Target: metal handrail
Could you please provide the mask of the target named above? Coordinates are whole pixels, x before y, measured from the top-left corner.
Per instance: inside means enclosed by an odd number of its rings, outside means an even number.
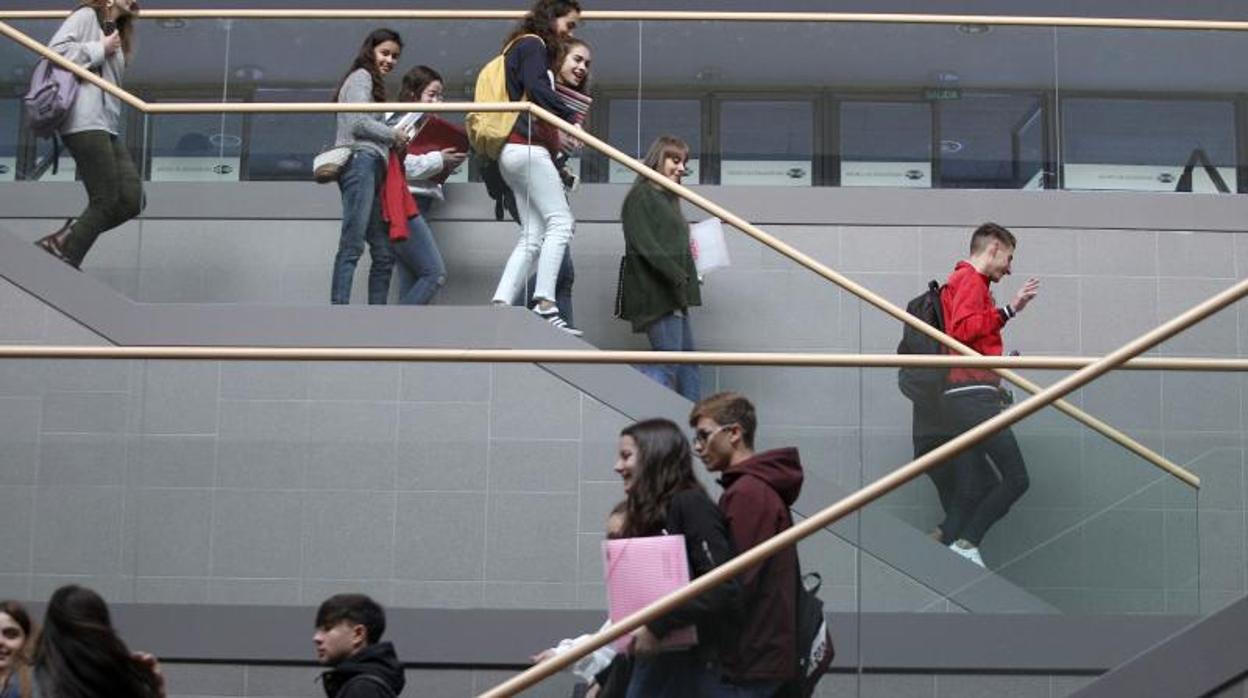
[[[137,109],[146,113],[310,113],[400,111],[448,112],[461,111],[506,111],[527,112],[563,131],[688,202],[718,217],[770,248],[846,290],[905,324],[937,341],[955,353],[977,357],[978,352],[908,313],[897,305],[712,201],[660,175],[643,164],[593,135],[560,119],[546,110],[529,102],[493,103],[351,103],[180,103],[150,104],[107,82],[52,51],[47,47],[4,22],[0,22],[0,32],[47,59],[125,100]],[[1157,467],[1194,486],[1192,476],[1177,465],[1119,430],[1064,400],[1057,400],[1055,407],[1091,429]],[[993,368],[997,374],[1032,394],[1040,392],[1043,387],[1008,369]]]
[[[307,347],[53,345],[0,345],[0,359],[159,360],[371,362],[586,364],[595,365],[662,364],[828,368],[914,368],[937,369],[957,368],[1047,370],[1079,370],[1095,363],[1100,357],[1066,356],[990,356],[807,353],[799,352],[657,352],[646,350],[477,349],[466,348]],[[1202,372],[1248,372],[1248,359],[1177,357],[1144,357],[1128,360],[1114,370]]]
[[[514,695],[565,668],[587,654],[674,610],[690,600],[758,565],[782,550],[792,546],[889,493],[956,455],[1028,416],[1209,316],[1248,295],[1248,280],[1242,280],[1234,285],[1027,399],[1017,404],[808,518],[706,573],[687,585],[587,638],[576,643],[565,652],[542,662],[482,694],[479,698],[501,698]]]
[[[666,22],[707,21],[727,22],[892,24],[975,25],[1081,28],[1248,31],[1248,21],[1050,16],[1017,16],[995,15],[820,12],[733,12],[699,11],[589,11],[581,14],[585,21],[662,21]],[[377,19],[436,20],[518,20],[524,16],[524,10],[495,10],[305,9],[224,9],[143,10],[139,19],[236,19],[269,20],[311,19],[326,20]],[[66,10],[0,11],[0,20],[62,19],[70,13]]]

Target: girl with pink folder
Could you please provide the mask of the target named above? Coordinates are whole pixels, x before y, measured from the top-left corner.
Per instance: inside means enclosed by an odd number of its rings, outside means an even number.
[[[649,419],[627,426],[620,434],[615,472],[621,477],[626,495],[624,537],[683,536],[689,579],[697,578],[736,555],[719,510],[694,475],[690,444],[678,426],[667,419]],[[631,650],[635,659],[627,693],[628,698],[657,698],[707,695],[718,682],[717,664],[721,644],[732,641],[740,614],[740,588],[734,580],[720,586],[631,634]],[[695,646],[664,651],[664,638],[691,626],[697,629]],[[613,571],[609,566],[607,585],[612,594]]]

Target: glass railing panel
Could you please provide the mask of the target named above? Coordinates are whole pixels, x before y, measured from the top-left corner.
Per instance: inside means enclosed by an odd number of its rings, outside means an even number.
[[[863,580],[864,610],[1062,613],[1195,613],[1199,611],[1202,535],[1199,518],[1205,512],[1196,490],[1050,407],[1013,426],[1011,430],[1026,472],[1026,484],[1017,498],[1000,497],[1016,479],[1015,457],[999,439],[1000,450],[982,449],[896,490],[864,510],[864,541],[883,534],[885,515],[910,526],[919,559],[907,587]],[[1148,428],[1138,416],[1166,409],[1153,374],[1119,371],[1074,394],[1070,401],[1200,475],[1220,458],[1230,458],[1239,469],[1239,447],[1227,455],[1210,446],[1208,452],[1194,453],[1185,434],[1169,426]],[[869,481],[914,458],[909,403],[897,393],[895,371],[864,371],[864,470]],[[985,567],[976,567],[921,536],[942,527],[946,544],[959,537],[977,545]],[[967,403],[963,398],[945,398],[935,416],[947,433],[957,433],[957,416]],[[927,575],[938,599],[922,605],[923,595],[902,593]],[[1035,372],[1028,376],[1044,386],[1057,380],[1058,373]],[[966,503],[959,504],[959,486],[966,486]],[[1225,402],[1224,406],[1238,415],[1238,404]],[[958,533],[947,532],[958,521]],[[1019,400],[1027,395],[1015,388]]]
[[[1248,48],[1243,32],[1139,30],[1064,28],[1057,33],[1061,117],[1058,134],[1064,188],[1080,190],[1189,191],[1210,193],[1239,191],[1237,169],[1243,129],[1238,125],[1236,93],[1242,89],[1226,66],[1235,64]],[[1189,181],[1181,181],[1187,164],[1196,165]]]

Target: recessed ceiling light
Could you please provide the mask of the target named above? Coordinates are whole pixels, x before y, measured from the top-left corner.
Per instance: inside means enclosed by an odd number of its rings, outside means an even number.
[[[712,66],[708,66],[702,68],[695,73],[694,78],[700,82],[712,82],[717,81],[720,77],[720,70]]]
[[[241,146],[241,137],[231,134],[215,133],[209,136],[209,140],[212,145],[221,148],[235,148]]]
[[[991,26],[986,24],[957,24],[957,30],[962,33],[968,35],[980,35],[985,34],[991,31]]]
[[[187,25],[187,20],[180,18],[163,18],[157,21],[158,26],[164,29],[173,30],[177,30],[185,28]]]
[[[239,80],[255,82],[261,80],[264,76],[264,71],[259,65],[241,65],[234,69],[233,76]]]

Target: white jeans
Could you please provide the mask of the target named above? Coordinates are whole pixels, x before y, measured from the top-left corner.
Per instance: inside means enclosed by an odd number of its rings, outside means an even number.
[[[501,152],[499,162],[502,178],[514,192],[522,226],[521,235],[507,262],[493,298],[494,302],[511,304],[526,284],[534,258],[538,259],[534,295],[535,300],[555,300],[556,279],[566,250],[572,238],[574,221],[560,178],[548,150],[543,147],[514,144],[505,144]]]

